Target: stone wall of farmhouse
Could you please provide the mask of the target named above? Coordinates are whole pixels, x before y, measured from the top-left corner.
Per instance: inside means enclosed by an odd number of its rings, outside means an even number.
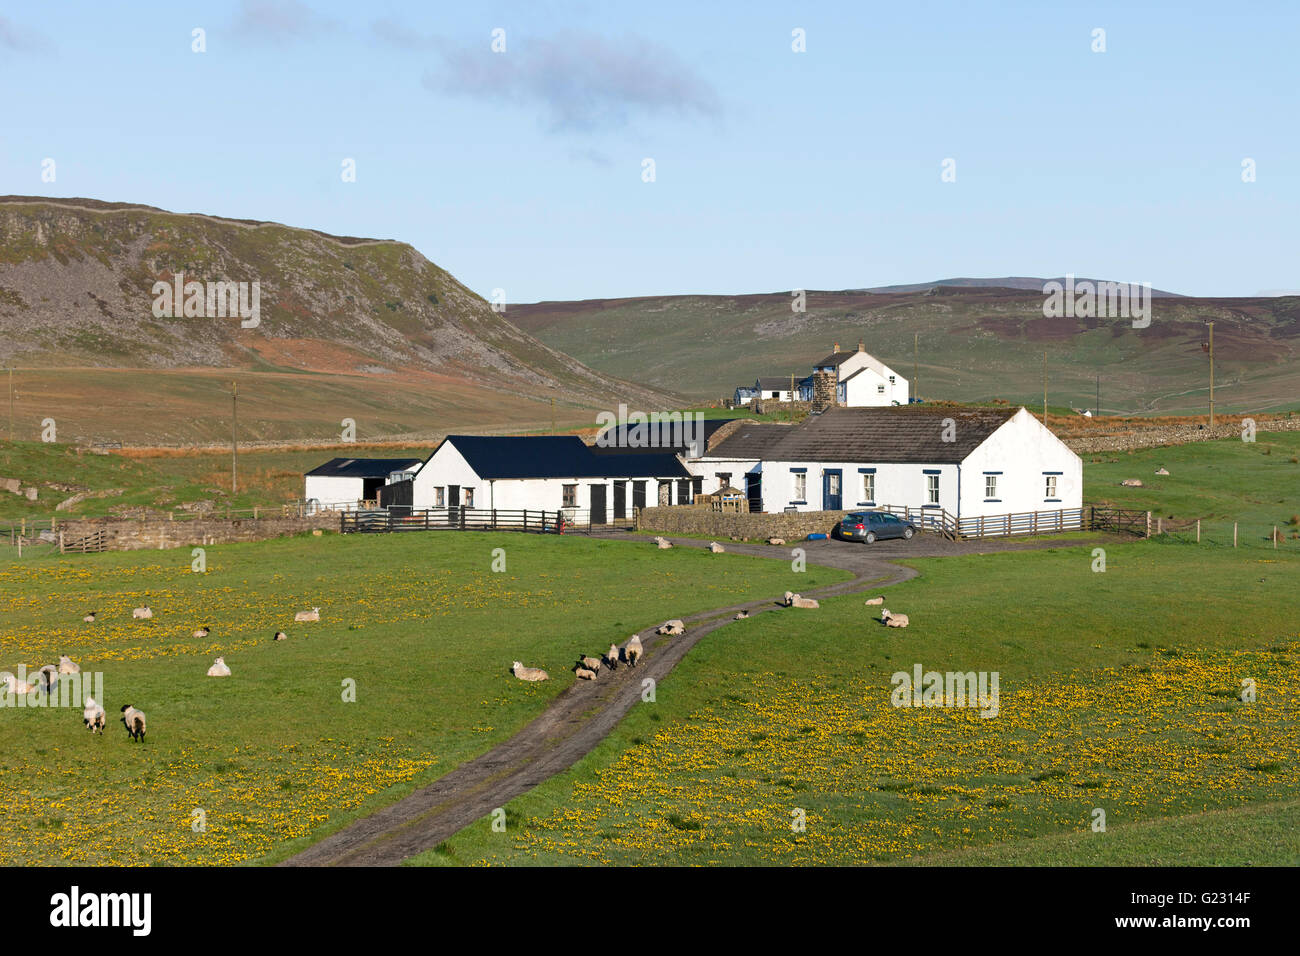
[[[750,538],[782,537],[791,540],[801,539],[812,533],[829,533],[849,511],[814,511],[776,514],[715,512],[707,509],[684,506],[642,508],[637,513],[637,528],[667,534],[698,535],[726,539],[731,537]]]
[[[62,532],[65,542],[69,544],[96,531],[105,531],[107,550],[157,549],[200,546],[225,543],[257,541],[303,533],[317,529],[338,531],[340,522],[339,515],[331,511],[307,517],[269,517],[238,519],[198,518],[180,521],[156,518],[134,519],[72,519],[58,522],[55,534]]]

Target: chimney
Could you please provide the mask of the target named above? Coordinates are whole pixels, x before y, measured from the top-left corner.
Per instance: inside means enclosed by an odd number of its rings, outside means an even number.
[[[821,371],[813,371],[812,398],[810,409],[811,414],[818,414],[836,404],[836,373]]]
[[[839,353],[840,349],[838,342],[835,342],[833,349],[833,354]]]
[[[863,352],[865,351],[864,344],[861,340],[858,345],[858,350],[859,352]]]

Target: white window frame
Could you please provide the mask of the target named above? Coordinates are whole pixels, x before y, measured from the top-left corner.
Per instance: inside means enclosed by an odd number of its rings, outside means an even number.
[[[875,503],[875,481],[876,475],[873,473],[863,473],[862,477],[863,481],[863,485],[862,489],[864,502]]]
[[[434,489],[434,507],[438,508],[442,508],[446,506],[446,490],[445,486],[436,486]]]
[[[1058,475],[1045,475],[1045,490],[1044,499],[1055,499],[1059,498],[1058,489]]]
[[[998,476],[985,474],[985,492],[984,497],[987,499],[995,499],[998,497],[997,492],[997,480]]]
[[[462,487],[462,506],[471,509],[475,507],[474,500],[475,487]]]
[[[792,502],[805,502],[807,499],[807,472],[796,472],[792,474],[793,482],[793,491]]]
[[[927,483],[927,503],[933,505],[939,504],[940,496],[940,475],[934,474],[926,475]]]

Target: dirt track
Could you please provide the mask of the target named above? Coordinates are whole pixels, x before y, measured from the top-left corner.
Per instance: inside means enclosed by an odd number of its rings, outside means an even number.
[[[634,669],[624,667],[593,682],[578,681],[556,698],[546,711],[510,739],[391,806],[355,822],[283,862],[281,866],[393,866],[436,845],[568,767],[592,750],[640,699],[642,679],[662,680],[702,637],[731,621],[741,607],[753,614],[779,610],[775,594],[769,599],[749,602],[685,617],[688,629],[681,637],[658,637],[652,627],[639,633],[646,650],[645,662]],[[894,585],[917,576],[916,570],[891,563],[889,557],[923,557],[1048,547],[1054,543],[999,540],[955,542],[924,534],[909,542],[892,541],[866,546],[832,541],[794,542],[806,551],[807,561],[854,572],[853,580],[806,591],[805,596],[825,597]],[[790,548],[722,542],[728,551],[790,561]],[[707,541],[674,538],[675,546],[707,548]],[[645,547],[654,547],[648,539],[615,534]]]

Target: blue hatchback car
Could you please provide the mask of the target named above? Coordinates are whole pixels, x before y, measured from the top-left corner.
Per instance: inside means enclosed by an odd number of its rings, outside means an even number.
[[[911,539],[916,532],[916,526],[911,522],[890,513],[870,511],[848,514],[836,528],[836,535],[843,540],[860,541],[870,544],[878,540],[896,538]]]

